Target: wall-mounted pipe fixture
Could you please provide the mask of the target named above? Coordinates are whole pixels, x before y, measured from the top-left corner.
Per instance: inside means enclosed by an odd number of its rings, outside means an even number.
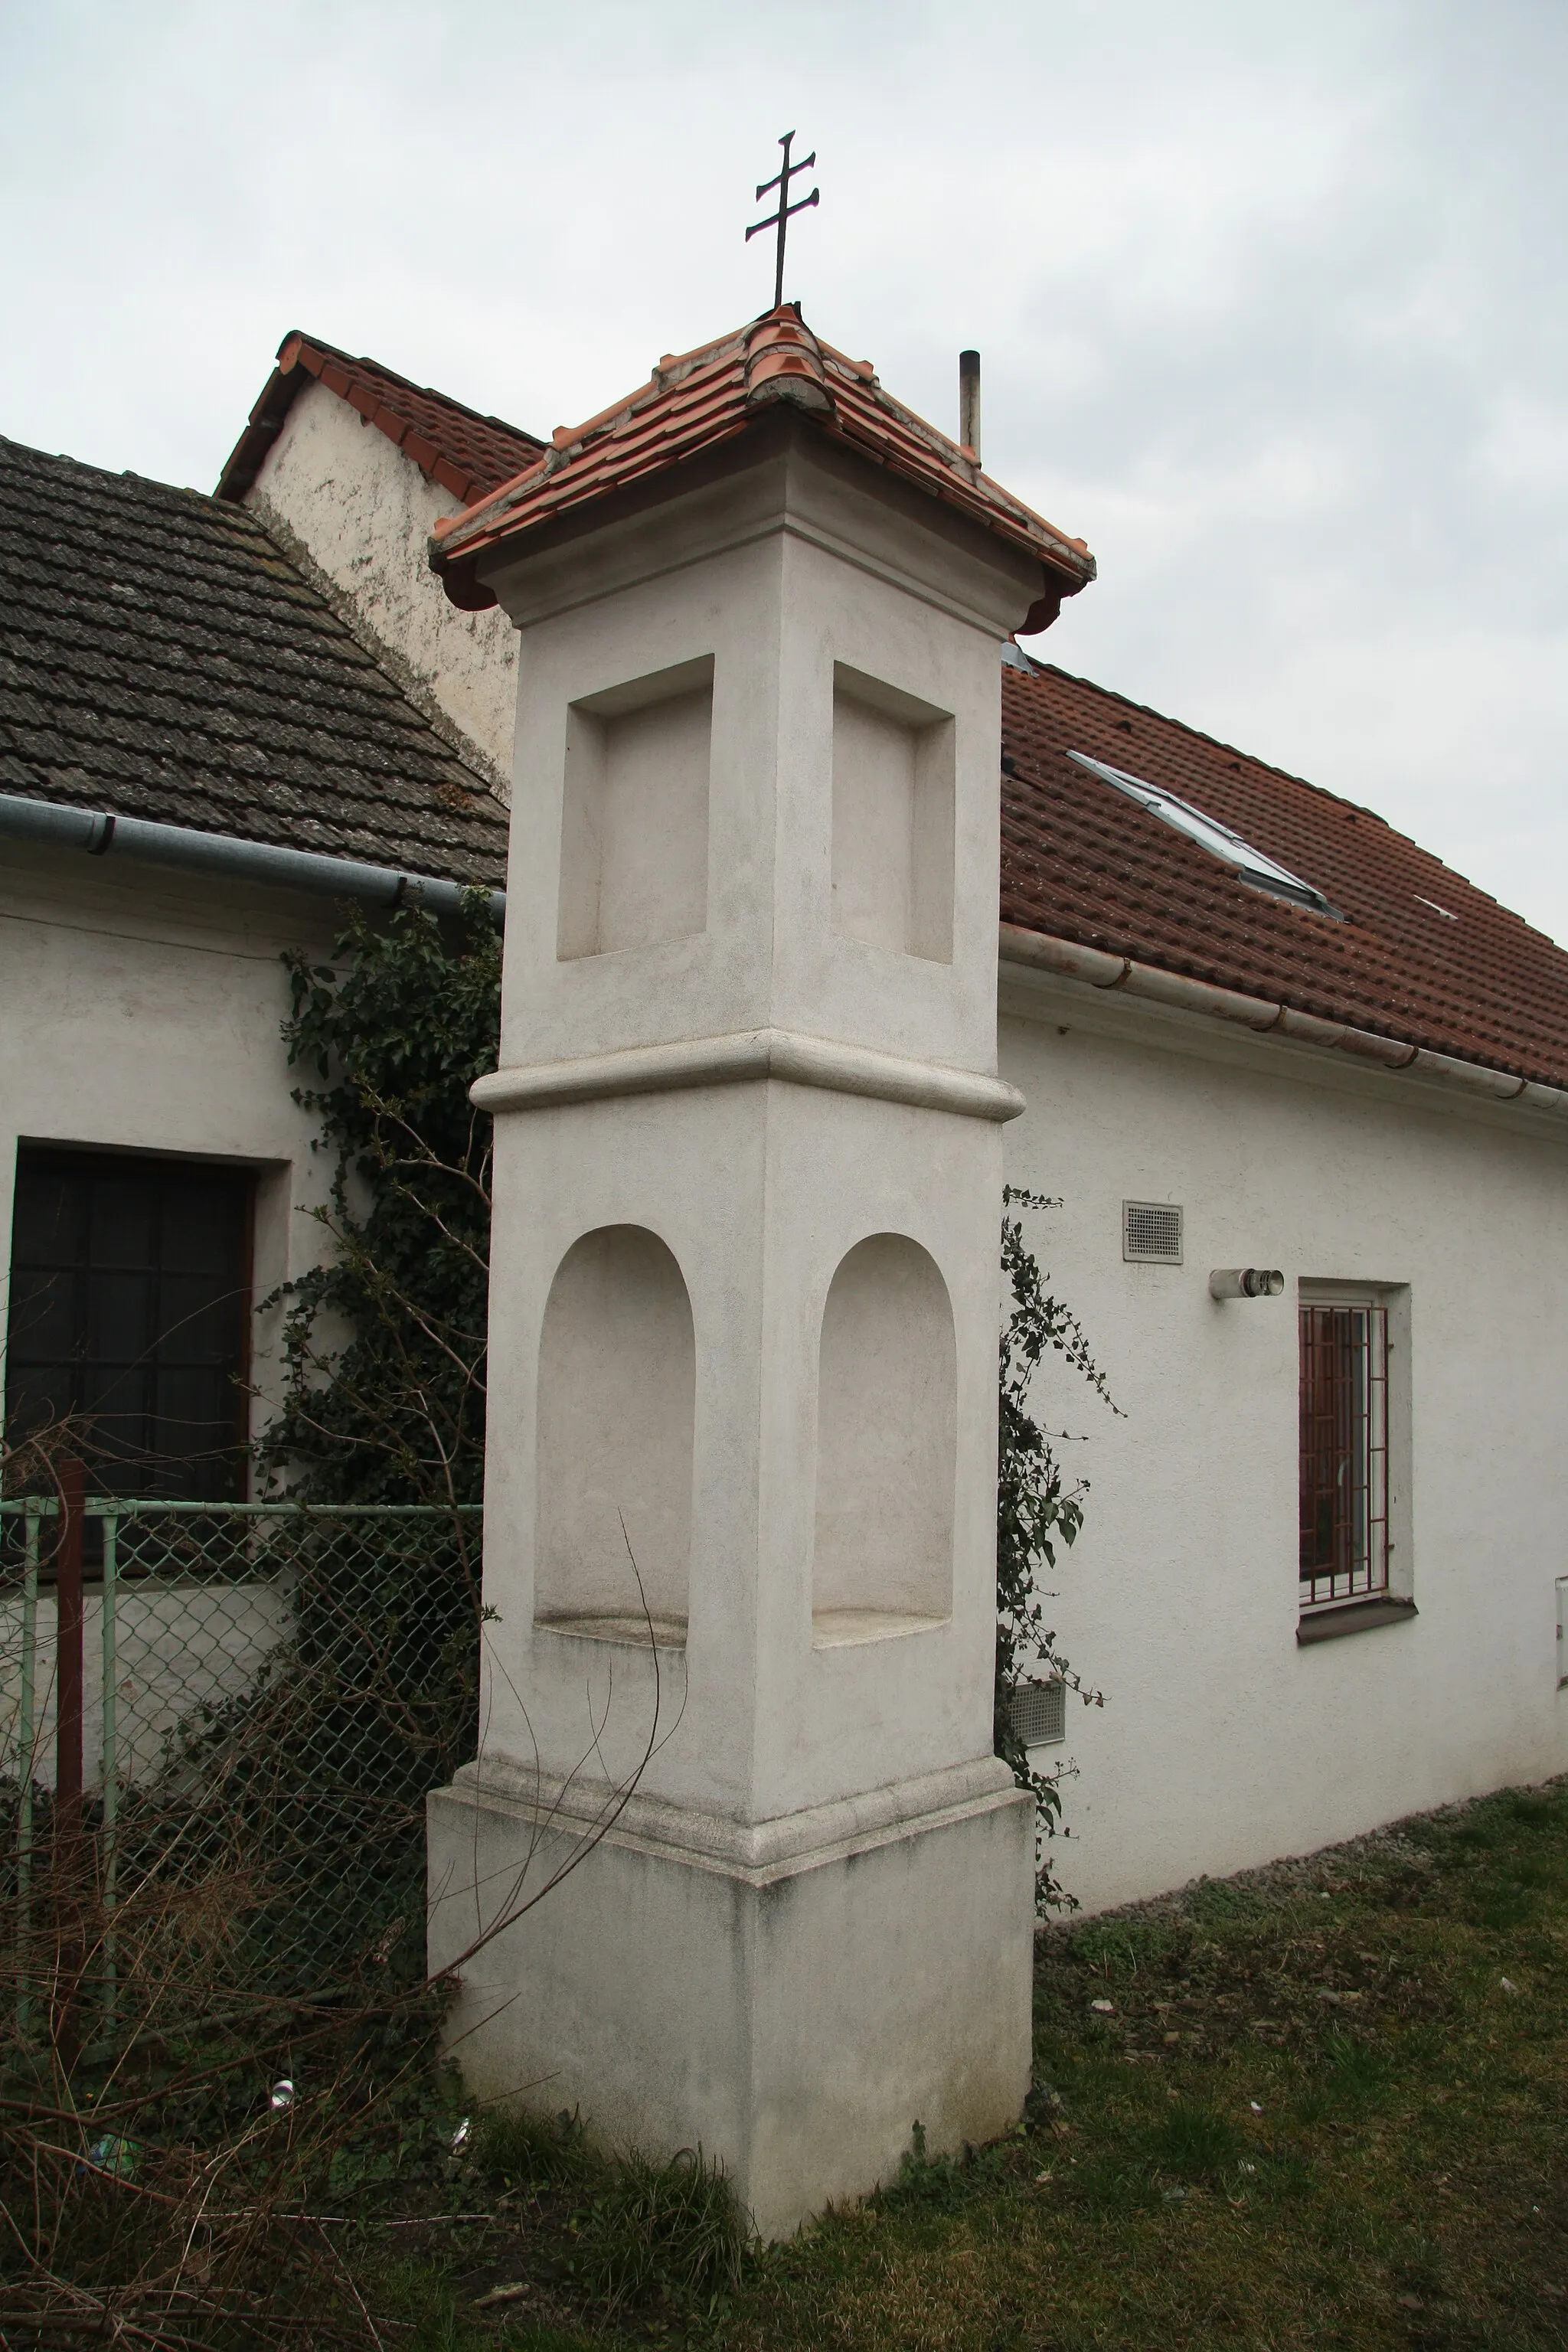
[[[1211,1272],[1208,1285],[1211,1297],[1216,1299],[1268,1297],[1274,1297],[1282,1295],[1285,1286],[1283,1272],[1278,1269],[1247,1267],[1217,1269]]]
[[[959,357],[960,389],[960,443],[970,449],[977,464],[981,461],[981,399],[980,358],[978,350],[961,351]]]
[[[77,850],[100,857],[110,856],[342,899],[354,898],[390,907],[416,902],[437,914],[456,914],[464,900],[464,887],[449,880],[104,812],[0,795],[0,837]],[[490,915],[499,927],[505,921],[505,892],[493,890],[487,893]]]

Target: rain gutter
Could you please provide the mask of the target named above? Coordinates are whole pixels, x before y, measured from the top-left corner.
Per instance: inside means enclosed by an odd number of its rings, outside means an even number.
[[[467,894],[467,887],[447,879],[113,814],[0,794],[0,837],[81,851],[94,856],[112,856],[212,877],[264,885],[339,899],[350,898],[390,908],[416,902],[434,914],[457,914]],[[490,918],[500,928],[505,920],[505,891],[487,892]]]
[[[0,839],[22,840],[314,895],[393,908],[416,902],[437,915],[459,912],[469,887],[447,879],[136,818],[0,794]],[[998,928],[1000,961],[1215,1019],[1260,1034],[1272,1034],[1394,1070],[1408,1071],[1494,1100],[1520,1102],[1568,1118],[1568,1091],[1228,989],[1005,922]],[[486,894],[491,920],[504,925],[506,893],[493,889]]]
[[[1271,1034],[1325,1049],[1337,1050],[1362,1061],[1438,1080],[1469,1093],[1501,1101],[1515,1101],[1568,1118],[1568,1090],[1298,1011],[1287,1005],[1195,980],[1111,953],[1003,922],[998,934],[1001,961],[1046,971],[1108,992],[1114,992],[1222,1021],[1259,1034]]]

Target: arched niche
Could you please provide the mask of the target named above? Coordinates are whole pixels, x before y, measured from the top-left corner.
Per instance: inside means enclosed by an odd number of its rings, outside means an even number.
[[[598,1229],[576,1241],[557,1269],[544,1315],[540,1353],[536,1620],[559,1631],[647,1643],[649,1615],[659,1644],[683,1643],[686,1635],[692,1483],[695,1352],[690,1301],[679,1264],[664,1242],[642,1227],[621,1225]]]
[[[942,1276],[929,1254],[909,1237],[881,1233],[859,1243],[840,1261],[828,1292],[822,1322],[818,1381],[813,1606],[814,1643],[822,1647],[919,1630],[947,1619],[952,1606],[956,1433],[956,1357],[952,1309]]]

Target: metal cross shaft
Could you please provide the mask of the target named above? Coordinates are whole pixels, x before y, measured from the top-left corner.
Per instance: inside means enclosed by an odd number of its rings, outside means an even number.
[[[782,307],[787,220],[799,211],[818,205],[820,191],[815,187],[809,195],[791,204],[788,197],[792,177],[811,168],[816,163],[815,151],[797,164],[790,162],[790,149],[795,133],[793,130],[779,140],[784,153],[780,174],[758,185],[755,192],[758,202],[773,188],[779,189],[779,212],[747,228],[744,242],[768,227],[777,227],[774,309]]]

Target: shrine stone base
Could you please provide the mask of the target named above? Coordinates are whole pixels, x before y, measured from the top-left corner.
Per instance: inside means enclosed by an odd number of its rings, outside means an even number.
[[[475,2096],[544,2114],[574,2113],[600,2144],[666,2156],[695,2147],[720,2161],[764,2237],[775,2240],[830,2203],[863,2196],[895,2177],[918,2124],[933,2156],[998,2136],[1019,2117],[1030,2079],[1034,1806],[999,1760],[989,1757],[754,1826],[580,1782],[567,1787],[504,1762],[468,1766],[428,1800],[429,1969],[458,1978],[447,2039]],[[520,1909],[577,1856],[574,1866],[531,1910]]]

